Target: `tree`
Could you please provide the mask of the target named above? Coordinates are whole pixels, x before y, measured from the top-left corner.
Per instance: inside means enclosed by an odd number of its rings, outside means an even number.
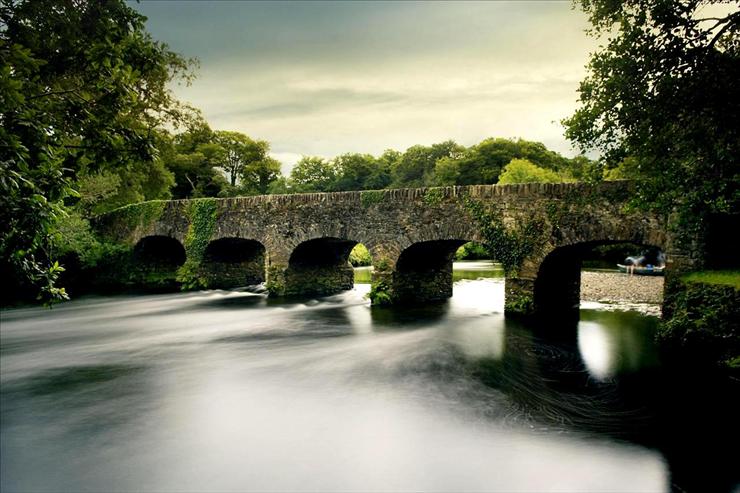
[[[503,167],[515,157],[522,157],[515,142],[508,139],[495,139],[489,138],[465,150],[461,155],[443,158],[438,161],[435,168],[435,173],[437,184],[444,185],[457,185],[490,184],[496,183]]]
[[[5,279],[32,285],[47,298],[64,297],[65,293],[54,284],[58,272],[50,246],[50,232],[58,218],[65,214],[65,201],[76,194],[74,188],[77,176],[138,167],[145,170],[155,164],[156,129],[168,124],[176,124],[188,116],[188,108],[178,103],[168,86],[176,79],[190,81],[189,62],[170,50],[166,45],[153,40],[144,28],[145,18],[120,0],[88,1],[56,0],[5,0],[0,7],[0,121],[0,217],[3,231],[0,240],[0,269]],[[122,177],[122,182],[135,179]]]
[[[281,177],[281,164],[277,159],[266,156],[261,159],[248,162],[241,171],[240,177],[242,185],[242,189],[248,194],[267,194],[271,183]]]
[[[299,190],[295,190],[290,182],[289,177],[281,176],[276,179],[270,183],[267,193],[270,194],[289,194],[299,192]]]
[[[337,169],[333,162],[320,157],[303,156],[295,165],[291,171],[290,178],[291,184],[297,192],[326,192],[332,190],[337,177]]]
[[[167,162],[167,168],[173,172],[176,184],[172,190],[172,198],[179,199],[205,197],[217,197],[228,183],[223,175],[215,166],[217,159],[213,156],[220,156],[223,151],[217,144],[202,144],[195,152],[172,155]]]
[[[593,35],[607,37],[606,45],[591,57],[588,77],[579,85],[580,106],[573,115],[565,120],[566,136],[583,149],[601,151],[605,168],[617,167],[629,156],[632,160],[630,177],[638,179],[636,204],[666,212],[676,211],[684,227],[699,232],[703,221],[712,213],[737,213],[739,193],[740,119],[740,11],[731,3],[707,0],[659,0],[641,1],[581,0],[580,5],[590,18]],[[724,14],[704,14],[712,4],[724,5]]]
[[[187,129],[183,132],[173,135],[163,131],[158,148],[159,158],[174,175],[175,184],[171,190],[172,197],[177,199],[218,196],[227,183],[226,179],[219,168],[225,158],[225,149],[215,142],[216,135],[199,115],[187,123]]]
[[[84,169],[79,171],[76,178],[76,189],[80,196],[78,204],[70,200],[66,201],[67,205],[74,208],[78,213],[85,215],[95,215],[107,212],[127,204],[131,203],[157,199],[172,199],[171,189],[175,183],[175,176],[164,160],[165,153],[161,150],[171,140],[169,134],[162,130],[156,130],[156,149],[151,160],[145,161],[136,159],[124,166],[109,167],[99,170]]]
[[[338,174],[334,187],[335,191],[356,190],[381,189],[387,186],[390,182],[390,176],[387,169],[383,167],[371,154],[348,153],[336,157],[333,162]]]
[[[241,133],[230,131],[216,131],[214,142],[221,146],[225,152],[221,157],[219,166],[228,174],[231,187],[236,186],[238,178],[243,174],[246,166],[250,163],[266,159],[269,148],[269,144],[265,141],[256,141]]]
[[[409,148],[396,162],[392,172],[394,187],[419,187],[435,184],[434,173],[436,163],[443,158],[459,158],[466,149],[452,140],[450,140],[430,146],[415,145]]]
[[[444,157],[437,161],[434,172],[436,183],[440,185],[459,185],[492,184],[497,183],[503,168],[513,159],[525,159],[540,167],[562,173],[567,172],[579,176],[587,175],[582,169],[591,161],[581,156],[573,159],[569,159],[557,153],[546,148],[544,144],[520,139],[488,138],[467,149],[460,155],[452,157]]]
[[[569,181],[554,171],[540,167],[530,161],[522,159],[514,159],[505,166],[498,182],[500,184],[528,183],[537,182],[557,183],[558,182]]]

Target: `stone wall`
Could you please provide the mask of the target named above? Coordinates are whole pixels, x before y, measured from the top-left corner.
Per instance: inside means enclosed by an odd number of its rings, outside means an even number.
[[[111,240],[134,245],[147,236],[164,235],[182,242],[189,259],[180,273],[185,285],[197,287],[199,283],[188,283],[188,276],[196,276],[208,243],[224,238],[240,238],[257,242],[264,247],[264,268],[269,291],[278,295],[336,291],[351,286],[345,256],[356,242],[364,243],[371,253],[375,267],[372,296],[374,302],[387,303],[440,299],[451,295],[448,254],[464,242],[473,241],[489,244],[506,269],[507,312],[531,313],[550,296],[537,296],[536,291],[565,293],[565,302],[578,296],[572,290],[574,268],[555,262],[547,269],[548,262],[559,257],[569,262],[572,256],[562,254],[575,246],[627,241],[667,249],[669,259],[686,257],[681,251],[673,250],[666,219],[649,213],[627,212],[624,206],[632,191],[628,182],[609,182],[594,186],[582,184],[546,184],[494,185],[265,196],[143,203],[125,207],[97,219],[97,229]],[[294,254],[313,241],[324,241],[336,259],[329,263],[318,254],[297,260]],[[419,244],[425,244],[426,271],[403,261],[404,252],[414,252]],[[212,270],[213,278],[220,276]]]
[[[204,260],[199,267],[199,276],[203,278],[206,285],[211,288],[226,289],[259,284],[265,282],[266,277],[264,265],[266,256],[262,253],[249,260],[238,262],[223,262]]]

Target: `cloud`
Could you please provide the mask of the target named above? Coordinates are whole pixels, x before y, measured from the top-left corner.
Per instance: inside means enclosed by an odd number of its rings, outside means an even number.
[[[286,152],[270,152],[269,155],[275,159],[281,162],[281,170],[284,175],[289,175],[292,169],[297,162],[301,159],[302,155],[294,153]]]
[[[293,90],[278,94],[274,101],[269,104],[263,104],[259,101],[248,100],[241,108],[224,113],[213,115],[217,118],[236,114],[246,117],[259,117],[274,118],[289,117],[320,113],[338,107],[359,106],[390,103],[397,103],[405,99],[404,95],[398,93],[371,91],[362,91],[354,90],[343,87],[329,89],[309,90]]]
[[[296,3],[222,2],[205,5],[195,2],[144,3],[138,7],[150,16],[150,31],[180,52],[201,57],[200,76],[190,88],[176,88],[177,95],[200,108],[214,128],[236,130],[270,142],[275,155],[287,156],[283,163],[303,154],[331,156],[345,152],[378,153],[387,148],[404,149],[415,144],[427,144],[451,138],[468,146],[488,136],[519,137],[540,141],[561,152],[571,153],[558,122],[575,110],[578,82],[583,78],[588,54],[596,44],[584,35],[585,17],[566,2],[316,2]]]

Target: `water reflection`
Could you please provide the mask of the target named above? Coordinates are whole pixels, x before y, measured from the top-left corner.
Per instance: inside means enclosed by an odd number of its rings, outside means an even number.
[[[504,272],[501,264],[486,260],[477,260],[473,261],[458,261],[453,263],[453,281],[457,281],[465,279],[470,280],[475,280],[485,278],[504,278]],[[366,284],[371,283],[373,267],[370,266],[366,267],[356,267],[354,270],[354,276],[355,283]]]
[[[648,368],[659,363],[652,339],[658,324],[658,318],[643,316],[636,312],[623,312],[588,310],[582,310],[578,331],[578,347],[586,367],[594,378],[601,380],[612,378],[618,374]]]
[[[591,374],[596,378],[600,380],[604,380],[614,375],[616,368],[615,340],[611,336],[610,332],[604,327],[594,323],[584,323],[579,326],[578,337],[578,347],[586,366]]]
[[[533,326],[503,317],[503,281],[495,278],[457,281],[450,301],[425,307],[382,309],[369,307],[367,284],[333,297],[276,302],[246,291],[222,291],[131,297],[87,298],[51,310],[29,309],[2,312],[0,375],[0,486],[2,491],[99,490],[366,490],[585,491],[668,491],[672,482],[688,486],[707,473],[728,491],[734,480],[731,466],[702,448],[700,457],[679,442],[667,442],[675,422],[665,417],[676,413],[693,443],[705,443],[688,429],[692,421],[670,406],[683,391],[665,384],[650,339],[655,321],[643,315],[583,310],[582,321],[573,327]],[[570,330],[579,337],[570,341],[546,337],[548,333]],[[716,409],[705,400],[705,415]],[[715,418],[731,428],[728,416]]]

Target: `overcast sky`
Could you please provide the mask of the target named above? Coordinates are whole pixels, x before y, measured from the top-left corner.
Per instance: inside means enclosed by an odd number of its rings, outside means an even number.
[[[596,42],[585,34],[587,19],[567,1],[456,2],[159,2],[145,1],[132,5],[148,17],[148,31],[179,53],[201,60],[197,78],[192,86],[175,88],[180,98],[200,107],[213,129],[234,130],[271,142],[273,155],[283,162],[285,172],[303,154],[329,157],[345,152],[379,153],[388,148],[403,150],[414,144],[430,144],[451,138],[467,146],[489,137],[517,137],[543,142],[549,147],[570,156],[575,154],[564,137],[559,121],[576,109],[578,83],[584,76],[589,53],[596,49]]]

